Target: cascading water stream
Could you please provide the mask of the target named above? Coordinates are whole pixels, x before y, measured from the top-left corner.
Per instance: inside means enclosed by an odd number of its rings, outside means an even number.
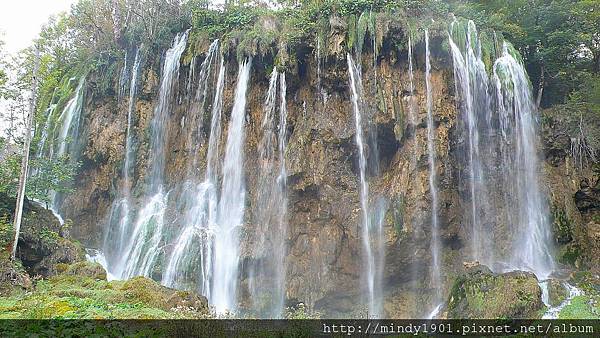
[[[431,197],[431,240],[430,245],[432,258],[431,269],[431,286],[434,290],[434,307],[442,300],[441,268],[439,260],[440,242],[439,235],[438,212],[437,169],[436,161],[435,136],[435,129],[433,115],[433,104],[431,78],[431,69],[430,56],[429,35],[428,30],[425,30],[426,67],[425,80],[426,84],[427,118],[427,141],[429,172],[429,185]]]
[[[512,162],[503,164],[509,169],[505,177],[506,183],[515,194],[505,201],[506,208],[513,208],[515,217],[511,218],[515,241],[513,246],[510,267],[534,272],[539,279],[546,280],[555,269],[552,253],[552,238],[547,203],[541,189],[539,176],[540,162],[537,150],[537,139],[535,114],[536,110],[531,93],[530,83],[525,70],[523,66],[510,51],[508,43],[504,42],[502,54],[495,62],[493,68],[493,77],[495,85],[502,140],[507,145],[503,148],[510,152],[505,158]]]
[[[288,231],[288,220],[287,205],[288,201],[287,194],[287,174],[285,156],[287,145],[286,136],[287,138],[287,102],[286,98],[287,92],[287,86],[285,73],[280,73],[280,115],[278,137],[279,173],[277,180],[277,184],[279,191],[280,200],[278,216],[278,226],[275,230],[274,253],[275,263],[275,288],[277,296],[273,312],[273,317],[281,317],[284,311],[285,295],[286,286],[285,282],[287,266],[287,251],[286,242]]]
[[[522,64],[510,50],[510,46],[505,42],[502,49],[502,54],[494,63],[492,81],[488,75],[483,60],[480,40],[474,23],[470,20],[465,27],[455,19],[450,26],[449,42],[454,65],[455,88],[459,97],[463,123],[468,145],[465,151],[468,163],[468,173],[470,196],[469,212],[472,230],[471,246],[473,259],[488,265],[494,270],[504,271],[518,269],[534,272],[539,279],[546,279],[554,269],[552,254],[552,242],[546,202],[541,190],[538,173],[540,169],[537,147],[535,108],[532,98],[529,80]],[[508,232],[511,245],[504,245],[498,238],[506,237]]]
[[[225,67],[223,58],[221,58],[212,108],[209,142],[206,156],[207,162],[204,181],[195,185],[192,196],[188,196],[191,200],[191,205],[187,206],[185,213],[185,226],[175,242],[175,247],[167,260],[167,265],[162,280],[162,284],[172,287],[180,288],[197,289],[210,300],[211,296],[211,285],[213,266],[213,245],[217,216],[218,196],[217,192],[219,159],[219,144],[221,137],[221,120],[223,101],[223,94],[225,78]],[[207,82],[208,76],[200,78]],[[218,48],[212,52],[217,53]],[[207,87],[206,83],[200,85]]]
[[[491,109],[488,91],[488,78],[482,58],[481,46],[474,23],[470,20],[467,27],[465,50],[464,55],[449,33],[449,42],[454,65],[454,72],[456,92],[460,94],[462,109],[467,130],[468,148],[468,160],[470,196],[470,213],[472,233],[471,244],[473,259],[489,265],[493,262],[494,253],[493,236],[493,229],[486,229],[483,225],[483,220],[493,214],[486,190],[484,173],[482,167],[484,163],[481,157],[482,151],[492,152],[491,148],[480,150],[480,134],[487,135],[489,127],[484,121],[488,121]],[[457,23],[456,19],[451,25],[451,33]]]
[[[361,110],[363,92],[360,68],[355,64],[351,55],[347,53],[347,60],[351,91],[352,105],[355,118],[355,139],[359,155],[359,174],[360,183],[359,188],[361,211],[361,226],[365,265],[364,277],[366,280],[368,304],[368,317],[375,318],[382,316],[381,289],[382,289],[381,280],[381,261],[383,256],[380,235],[382,231],[380,222],[375,222],[375,226],[372,226],[371,216],[369,206],[369,187],[367,179],[367,158],[365,152],[365,144],[363,134],[363,118]]]
[[[213,66],[218,61],[217,56],[219,53],[219,40],[215,39],[211,44],[204,60],[201,65],[199,75],[198,83],[190,111],[191,120],[190,131],[188,134],[187,144],[190,152],[194,154],[192,161],[189,166],[188,180],[194,181],[198,176],[198,156],[199,152],[195,150],[199,142],[201,142],[200,137],[203,128],[206,103],[209,85],[213,82],[209,80]],[[190,74],[191,79],[194,74]],[[189,185],[193,185],[191,181]]]
[[[149,153],[151,157],[149,158],[150,167],[145,188],[147,198],[147,202],[142,209],[138,212],[137,217],[127,243],[122,247],[121,258],[114,269],[116,277],[123,279],[138,275],[149,276],[160,250],[159,246],[163,235],[164,219],[168,195],[165,191],[164,183],[164,175],[166,151],[168,116],[170,112],[172,95],[179,72],[180,58],[186,46],[189,30],[182,34],[178,34],[175,39],[173,45],[166,53],[163,69],[158,101],[151,124],[151,133]]]
[[[49,130],[52,117],[57,106],[55,103],[52,103],[45,112],[45,113],[47,117],[45,122],[42,128],[40,139],[37,146],[37,152],[36,156],[37,158],[41,158],[44,154],[47,138],[48,140],[48,130]]]
[[[256,257],[261,257],[262,263],[252,269],[250,285],[255,308],[259,315],[271,318],[281,318],[284,310],[286,259],[285,261],[286,249],[285,242],[287,234],[287,174],[285,164],[285,158],[287,127],[287,103],[286,99],[287,87],[284,73],[278,73],[275,66],[270,77],[269,87],[264,105],[264,116],[261,124],[262,136],[259,146],[260,164],[258,200],[256,213],[258,228],[258,241],[255,246]],[[278,88],[280,96],[278,132],[275,122],[277,107],[277,92]]]
[[[246,108],[246,97],[252,60],[249,59],[239,64],[239,69],[234,102],[229,123],[223,168],[223,176],[218,210],[217,225],[214,247],[214,266],[212,292],[212,302],[218,314],[228,311],[236,312],[237,290],[239,262],[239,232],[244,223],[245,200],[244,163],[245,124]]]
[[[107,264],[106,268],[112,274],[113,263],[118,261],[127,237],[129,235],[131,222],[131,190],[132,186],[131,177],[133,173],[135,161],[135,143],[133,129],[136,99],[138,88],[139,78],[142,62],[140,47],[136,52],[133,67],[131,71],[129,83],[129,97],[127,109],[127,123],[125,143],[124,163],[122,170],[122,183],[119,190],[118,198],[114,200],[110,210],[103,247],[103,254],[109,258],[104,260]]]
[[[56,128],[60,126],[58,137],[50,148],[49,158],[60,158],[68,155],[69,161],[73,162],[77,160],[79,156],[79,136],[80,120],[83,108],[83,100],[85,85],[85,79],[83,76],[79,81],[74,95],[65,106],[58,119],[58,123],[54,129],[54,135],[56,135]],[[49,196],[51,201],[50,206],[54,213],[60,214],[61,197],[56,192],[50,191]]]
[[[58,158],[65,155],[76,147],[78,142],[80,118],[83,105],[83,92],[85,83],[85,79],[81,78],[76,89],[74,97],[69,100],[58,119],[60,128],[57,141],[57,149],[50,156]]]

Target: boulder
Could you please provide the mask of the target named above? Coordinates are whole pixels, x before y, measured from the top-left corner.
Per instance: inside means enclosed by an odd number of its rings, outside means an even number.
[[[206,298],[193,292],[177,290],[165,287],[148,278],[139,276],[126,281],[120,288],[128,302],[139,302],[151,307],[159,308],[169,312],[172,309],[183,307],[186,308],[192,308],[196,310],[208,310],[208,302]]]
[[[57,272],[67,275],[71,275],[87,277],[91,278],[95,280],[100,280],[107,281],[107,273],[105,269],[99,263],[86,261],[81,261],[70,265],[60,263],[56,265]]]
[[[448,303],[447,318],[537,318],[543,306],[541,298],[541,289],[534,274],[529,272],[517,271],[501,274],[493,273],[487,266],[480,265],[468,269],[464,274],[457,278],[452,287]]]

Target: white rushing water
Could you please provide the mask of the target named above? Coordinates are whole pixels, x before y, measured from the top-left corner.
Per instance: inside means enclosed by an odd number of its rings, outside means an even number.
[[[189,180],[183,197],[189,199],[191,203],[186,205],[183,231],[176,239],[174,248],[167,260],[167,264],[162,279],[163,284],[171,287],[197,289],[210,300],[212,296],[211,291],[211,284],[213,272],[213,254],[214,238],[217,220],[218,195],[217,191],[219,162],[219,144],[221,137],[221,122],[225,76],[225,67],[223,57],[220,62],[212,109],[209,142],[207,152],[207,165],[203,182],[199,183]],[[217,53],[218,49],[211,46],[209,53]],[[201,77],[200,81],[208,81],[208,75]],[[205,82],[199,86],[209,87]],[[202,68],[207,67],[207,63],[203,63]],[[201,69],[201,73],[209,71]]]
[[[434,290],[434,301],[437,303],[441,301],[442,295],[441,268],[439,260],[440,250],[439,228],[438,219],[438,207],[437,174],[435,140],[435,129],[433,115],[433,103],[431,79],[431,74],[430,51],[428,30],[425,30],[425,36],[426,58],[425,57],[426,69],[425,80],[426,84],[427,128],[427,142],[429,173],[429,186],[431,198],[431,241],[430,245],[432,258],[431,269],[431,286]]]
[[[574,297],[582,295],[583,291],[565,282],[562,283],[562,286],[568,291],[568,295],[560,304],[556,306],[552,306],[550,303],[549,288],[549,282],[550,281],[547,280],[539,282],[540,287],[542,291],[542,299],[543,303],[547,306],[547,310],[542,317],[542,319],[558,319],[559,315],[563,308],[570,304]]]
[[[46,109],[45,113],[47,117],[45,122],[42,128],[40,139],[37,146],[37,155],[36,153],[37,158],[41,158],[44,154],[46,144],[48,137],[48,133],[50,126],[52,117],[57,106],[55,103],[51,103],[49,107]]]
[[[495,61],[493,69],[496,94],[502,139],[509,153],[505,158],[510,162],[502,164],[508,168],[505,180],[514,194],[507,198],[505,206],[513,208],[509,220],[513,227],[514,235],[511,263],[515,268],[534,272],[539,279],[547,279],[554,270],[555,266],[552,254],[552,239],[547,201],[541,190],[539,173],[541,169],[540,161],[537,150],[537,123],[535,115],[536,111],[531,92],[530,83],[523,65],[509,50],[509,45],[505,42],[503,46],[502,56]],[[507,174],[511,172],[519,174]]]
[[[83,108],[83,104],[85,85],[85,79],[83,76],[79,81],[73,97],[67,103],[63,109],[54,128],[53,134],[57,136],[49,151],[49,158],[60,158],[64,156],[68,156],[71,162],[76,161],[78,156],[77,152],[80,140],[79,137],[80,119]],[[61,196],[54,191],[49,191],[50,207],[55,213],[60,214]],[[59,128],[57,134],[57,128]]]
[[[122,183],[119,189],[118,196],[113,202],[111,206],[110,212],[106,226],[107,228],[104,239],[103,250],[109,257],[107,261],[114,263],[118,261],[130,231],[131,219],[131,185],[132,187],[131,177],[133,173],[135,161],[133,122],[135,111],[135,105],[141,67],[141,57],[140,48],[138,48],[135,55],[134,64],[130,75],[129,86],[129,95],[127,109],[127,124],[126,131],[124,161],[122,171]],[[106,266],[113,269],[113,263]],[[108,270],[110,274],[112,270]]]
[[[214,251],[214,270],[211,300],[217,312],[222,313],[227,311],[235,312],[237,307],[237,291],[239,260],[239,234],[244,221],[245,202],[244,161],[245,126],[246,108],[246,94],[249,82],[252,59],[240,63],[234,101],[227,136],[227,141],[223,166],[223,175],[218,212]]]
[[[58,148],[55,151],[54,156],[58,158],[66,154],[68,150],[72,149],[77,144],[73,144],[78,141],[80,120],[83,104],[83,93],[85,85],[85,78],[81,78],[76,89],[74,95],[65,106],[58,120],[59,122],[58,126],[60,126],[58,137],[56,140]]]
[[[537,130],[536,111],[531,92],[530,84],[524,67],[508,43],[504,42],[501,55],[494,61],[492,77],[488,76],[482,54],[481,45],[475,25],[472,21],[465,23],[454,20],[450,27],[449,42],[454,64],[455,83],[461,109],[465,138],[468,142],[464,151],[468,163],[467,170],[470,192],[470,202],[469,211],[472,233],[470,241],[473,259],[489,266],[495,271],[522,270],[534,272],[539,279],[546,279],[555,270],[552,255],[552,243],[547,203],[540,185],[540,162],[537,150]],[[498,239],[507,238],[513,238],[507,242]]]
[[[200,152],[197,151],[198,144],[202,142],[200,137],[204,127],[204,120],[206,103],[208,96],[209,88],[214,84],[211,80],[211,75],[213,72],[213,68],[217,66],[219,50],[219,40],[215,39],[211,44],[201,65],[198,77],[198,85],[195,92],[193,101],[191,102],[189,114],[186,114],[190,121],[189,130],[187,137],[187,143],[188,151],[194,155],[188,169],[188,180],[194,181],[199,176],[198,157]],[[195,72],[195,65],[189,75],[190,81],[194,77],[192,72]],[[191,90],[191,84],[188,84],[189,90]]]
[[[488,92],[488,77],[482,58],[481,46],[474,23],[469,21],[466,34],[466,42],[464,55],[454,41],[449,33],[449,42],[454,64],[455,87],[461,98],[463,117],[466,122],[468,145],[468,159],[470,202],[470,214],[472,234],[471,242],[472,255],[473,259],[489,265],[493,261],[494,249],[492,232],[485,229],[483,225],[483,220],[487,215],[491,215],[485,184],[485,179],[483,173],[480,144],[480,128],[483,135],[489,129],[484,124],[491,110]],[[451,32],[457,23],[455,20],[451,26]]]
[[[287,235],[287,175],[285,163],[285,157],[287,130],[287,103],[286,99],[287,89],[285,73],[278,73],[276,66],[271,73],[269,86],[263,108],[264,115],[261,124],[262,135],[259,148],[260,167],[256,214],[258,238],[254,246],[255,254],[259,262],[252,267],[249,284],[252,295],[254,309],[259,316],[269,318],[279,318],[283,316],[285,294],[286,256],[286,249],[285,242]],[[279,117],[277,125],[276,120],[277,107],[279,110]],[[279,106],[277,106],[277,93],[279,89]]]
[[[107,261],[103,252],[99,250],[86,248],[85,251],[86,252],[85,257],[87,261],[100,264],[107,272],[106,276],[108,281],[116,280],[117,278],[108,271],[108,266]]]
[[[177,35],[172,46],[166,53],[162,73],[161,83],[159,91],[158,101],[151,124],[149,171],[145,187],[146,203],[138,212],[132,229],[123,246],[119,256],[119,260],[111,270],[119,278],[124,279],[139,275],[149,276],[155,264],[163,234],[165,212],[168,198],[168,194],[165,190],[164,183],[164,171],[166,151],[168,117],[170,113],[172,94],[179,72],[180,58],[186,46],[188,31]]]
[[[361,230],[364,254],[363,257],[365,266],[363,275],[366,281],[368,308],[368,313],[369,317],[374,318],[381,317],[383,310],[381,296],[382,287],[381,282],[381,274],[383,254],[382,251],[381,222],[372,222],[369,204],[369,186],[367,176],[367,160],[363,132],[363,112],[361,112],[363,96],[363,91],[360,66],[356,65],[351,55],[347,53],[347,60],[354,117],[355,127],[355,141],[357,146],[359,158],[359,196],[361,208]]]

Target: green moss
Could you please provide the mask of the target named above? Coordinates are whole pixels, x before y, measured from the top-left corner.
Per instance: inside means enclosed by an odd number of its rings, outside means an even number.
[[[562,247],[559,251],[558,258],[559,262],[567,265],[576,266],[579,259],[581,255],[580,247],[576,245],[571,243]]]
[[[541,308],[541,292],[534,275],[518,272],[497,275],[490,272],[486,267],[480,266],[457,278],[451,289],[448,310],[448,318],[524,318],[535,317]]]
[[[78,263],[65,268],[67,273],[55,276],[48,279],[38,281],[33,292],[14,293],[9,297],[0,297],[0,318],[43,319],[57,318],[72,319],[78,318],[85,319],[172,319],[205,318],[209,315],[206,309],[195,309],[183,307],[172,309],[169,304],[176,304],[171,300],[184,300],[193,297],[189,292],[168,289],[147,278],[140,277],[127,281],[113,281],[99,280],[84,274],[67,274],[71,272],[82,271],[82,267],[89,267]]]
[[[559,319],[600,319],[600,308],[599,304],[600,298],[598,297],[594,298],[584,295],[573,297],[570,303],[563,308],[559,314]]]
[[[573,225],[565,211],[561,208],[554,206],[552,211],[553,223],[553,228],[554,236],[558,243],[563,244],[570,242],[573,238]]]

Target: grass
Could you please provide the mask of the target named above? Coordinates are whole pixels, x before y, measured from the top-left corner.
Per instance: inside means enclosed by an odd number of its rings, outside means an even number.
[[[559,319],[600,319],[600,297],[596,296],[581,295],[573,298],[570,303],[563,308],[559,314]]]

